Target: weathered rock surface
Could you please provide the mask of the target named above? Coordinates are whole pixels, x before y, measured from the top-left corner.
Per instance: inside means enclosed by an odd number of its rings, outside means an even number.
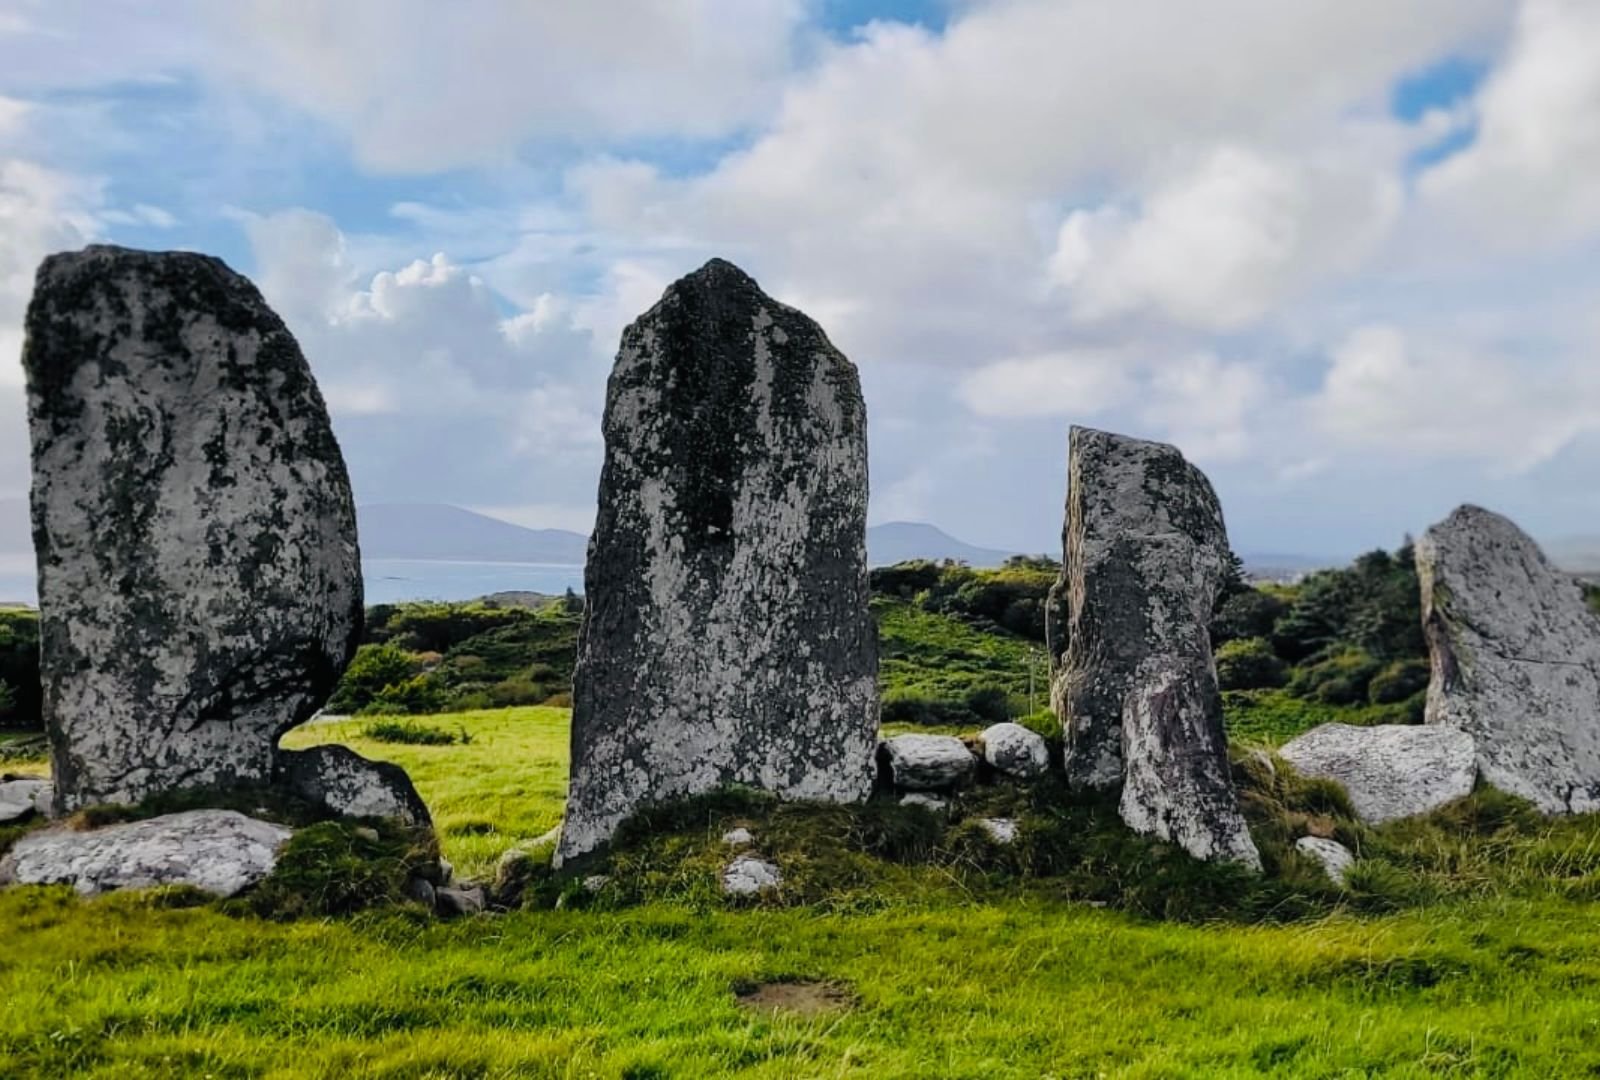
[[[754,838],[749,829],[742,827],[737,827],[725,833],[722,838],[723,843],[732,846],[746,846],[754,842]]]
[[[59,810],[95,803],[133,803],[160,791],[268,782],[278,736],[311,716],[329,693],[355,647],[361,623],[362,593],[353,505],[346,470],[319,391],[294,340],[251,283],[212,257],[96,246],[44,260],[27,315],[24,355],[33,463],[32,511],[38,563],[44,715],[50,738]]]
[[[1049,756],[1046,741],[1037,733],[1019,724],[1006,722],[993,725],[983,731],[979,737],[984,760],[997,771],[1016,778],[1033,778],[1045,774],[1049,765]]]
[[[980,818],[977,823],[994,843],[1003,846],[1008,846],[1016,842],[1019,834],[1019,825],[1016,820],[1007,818]]]
[[[734,896],[750,896],[781,886],[782,876],[776,865],[753,854],[741,854],[725,867],[722,877],[722,888],[726,894]]]
[[[1475,506],[1463,506],[1426,532],[1415,546],[1432,671],[1426,710],[1427,723],[1466,731],[1475,740],[1478,767],[1486,782],[1532,801],[1545,813],[1582,813],[1600,810],[1600,619],[1586,607],[1578,581],[1552,566],[1535,542],[1506,518]]]
[[[901,806],[916,806],[935,814],[943,814],[949,809],[949,803],[947,799],[924,792],[911,792],[902,796],[897,803]]]
[[[370,760],[342,745],[328,744],[298,751],[279,750],[277,766],[277,782],[305,799],[322,804],[341,816],[392,818],[413,826],[431,826],[430,814],[404,769],[392,763]]]
[[[881,745],[879,754],[889,782],[902,791],[941,791],[958,787],[970,779],[976,770],[977,760],[960,739],[949,735],[905,734],[886,739]]]
[[[1278,754],[1304,776],[1335,780],[1345,788],[1357,817],[1372,825],[1428,812],[1471,793],[1476,777],[1476,750],[1473,738],[1461,730],[1441,727],[1403,725],[1355,726],[1335,723],[1318,726],[1281,747]]]
[[[1346,881],[1346,875],[1355,862],[1355,855],[1347,848],[1335,840],[1309,836],[1298,838],[1295,845],[1296,850],[1320,863],[1330,880],[1336,885],[1343,886]]]
[[[51,783],[46,779],[24,778],[0,782],[0,825],[36,815],[48,816],[53,802],[53,791]]]
[[[1176,842],[1197,858],[1259,865],[1259,857],[1238,806],[1227,763],[1220,696],[1211,657],[1208,625],[1225,577],[1229,550],[1221,508],[1209,481],[1172,446],[1076,427],[1071,431],[1063,577],[1056,592],[1069,598],[1068,642],[1053,679],[1052,702],[1067,731],[1066,770],[1071,783],[1096,788],[1121,787],[1121,815],[1131,828]]]
[[[660,302],[626,329],[608,388],[598,517],[585,572],[587,602],[575,678],[570,795],[558,855],[563,861],[598,849],[623,819],[641,806],[738,783],[792,798],[854,802],[870,793],[876,725],[876,631],[869,615],[865,549],[866,421],[856,370],[811,319],[767,297],[751,279],[729,263],[715,260],[669,287]]]
[[[268,876],[276,864],[279,848],[293,835],[291,829],[228,810],[195,810],[85,831],[56,827],[25,834],[0,863],[0,884],[71,884],[80,894],[91,895],[116,889],[185,884],[224,897],[236,894]]]
[[[435,888],[435,900],[437,913],[447,917],[466,916],[483,913],[486,906],[486,898],[484,890],[477,886],[440,886]]]

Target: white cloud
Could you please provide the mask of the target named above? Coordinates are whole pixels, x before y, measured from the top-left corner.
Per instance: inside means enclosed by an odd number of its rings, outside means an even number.
[[[1214,148],[1194,167],[1157,187],[1134,213],[1115,205],[1070,214],[1062,224],[1049,268],[1052,279],[1069,291],[1075,316],[1089,321],[1146,311],[1185,325],[1230,330],[1253,322],[1284,299],[1318,279],[1353,269],[1375,249],[1399,213],[1399,182],[1383,171],[1308,163],[1233,145]]]
[[[1002,361],[980,368],[964,378],[958,386],[958,397],[975,413],[983,417],[1006,418],[1079,415],[1092,416],[1128,402],[1137,388],[1127,356],[1111,349],[1078,349]]]
[[[1422,191],[1442,210],[1473,232],[1519,246],[1531,243],[1568,242],[1600,231],[1600,81],[1600,6],[1589,0],[1524,0],[1505,59],[1485,82],[1475,104],[1479,122],[1476,140],[1462,152],[1444,160],[1422,178]]]
[[[1310,403],[1311,415],[1320,428],[1348,450],[1400,452],[1421,457],[1468,459],[1518,473],[1548,460],[1584,432],[1600,429],[1600,375],[1590,373],[1590,365],[1565,356],[1534,357],[1509,355],[1481,345],[1415,337],[1392,325],[1370,325],[1354,330],[1334,351],[1321,389]]]

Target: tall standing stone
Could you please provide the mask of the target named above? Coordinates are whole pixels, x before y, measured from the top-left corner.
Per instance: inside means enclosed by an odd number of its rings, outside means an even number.
[[[251,283],[212,257],[95,246],[44,260],[27,315],[24,354],[33,460],[32,506],[40,604],[44,715],[51,742],[58,811],[101,802],[132,803],[159,792],[271,782],[278,736],[310,717],[330,692],[355,647],[362,620],[362,593],[353,504],[345,467],[317,386],[294,340]]]
[[[1259,865],[1259,857],[1239,809],[1228,766],[1220,700],[1207,629],[1228,567],[1229,548],[1220,505],[1207,478],[1171,446],[1074,426],[1070,436],[1069,477],[1062,578],[1055,593],[1067,599],[1066,645],[1052,684],[1052,703],[1067,732],[1066,767],[1070,782],[1092,788],[1121,789],[1120,814],[1133,829],[1173,841],[1198,858]]]
[[[1426,708],[1426,722],[1462,729],[1474,737],[1479,771],[1485,780],[1504,791],[1532,800],[1544,813],[1586,813],[1600,811],[1600,620],[1586,605],[1579,582],[1551,565],[1536,543],[1508,519],[1475,506],[1463,506],[1426,532],[1415,547],[1432,673]]]
[[[867,494],[866,418],[856,370],[809,317],[766,296],[752,279],[726,261],[714,260],[668,288],[660,302],[626,329],[608,388],[604,425],[606,452],[585,578],[587,603],[575,676],[571,785],[558,856],[566,861],[602,847],[622,820],[642,806],[733,784],[749,785],[792,798],[853,802],[869,794],[876,732],[876,635],[868,608],[865,538]]]

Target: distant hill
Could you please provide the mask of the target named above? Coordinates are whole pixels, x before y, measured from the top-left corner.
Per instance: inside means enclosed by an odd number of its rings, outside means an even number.
[[[956,539],[935,526],[923,523],[892,522],[870,527],[867,531],[868,563],[873,566],[883,566],[914,559],[942,560],[949,559],[963,561],[974,567],[998,566],[1015,553],[1002,550],[979,547]]]
[[[368,504],[357,509],[362,554],[365,559],[398,559],[583,565],[587,548],[587,537],[580,533],[556,529],[530,529],[446,504]]]

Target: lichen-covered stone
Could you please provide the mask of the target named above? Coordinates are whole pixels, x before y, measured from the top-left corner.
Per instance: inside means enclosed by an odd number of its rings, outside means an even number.
[[[1207,478],[1172,446],[1076,427],[1071,431],[1063,578],[1056,591],[1068,599],[1067,645],[1053,675],[1052,702],[1066,730],[1065,771],[1073,784],[1106,790],[1121,786],[1121,814],[1130,827],[1175,842],[1198,858],[1260,865],[1230,781],[1220,703],[1207,630],[1228,565],[1229,547],[1220,504]]]
[[[1463,506],[1426,532],[1415,547],[1432,672],[1426,707],[1427,723],[1465,730],[1475,740],[1478,768],[1485,780],[1499,789],[1531,800],[1545,813],[1586,813],[1600,810],[1600,619],[1586,605],[1578,581],[1552,566],[1536,543],[1507,518],[1474,506]]]
[[[405,770],[394,763],[370,760],[342,745],[329,744],[298,751],[282,750],[278,751],[277,780],[279,785],[342,816],[392,818],[411,826],[431,826],[431,817]]]
[[[782,874],[776,864],[752,854],[741,854],[725,867],[721,878],[723,891],[730,896],[743,897],[753,896],[780,887],[782,883]]]
[[[33,461],[32,509],[38,565],[43,693],[59,810],[95,803],[133,803],[161,791],[268,782],[278,736],[311,716],[333,687],[358,640],[362,594],[354,512],[346,470],[318,389],[294,340],[251,283],[212,257],[96,246],[44,260],[27,315],[24,354]]]
[[[0,825],[36,815],[48,816],[53,802],[52,784],[47,780],[38,778],[20,778],[11,780],[0,781]]]
[[[1010,722],[993,724],[978,736],[984,760],[997,771],[1011,777],[1029,779],[1043,775],[1049,767],[1049,755],[1047,743],[1043,737],[1022,725]]]
[[[1346,882],[1348,872],[1356,862],[1355,854],[1342,844],[1330,839],[1308,836],[1297,839],[1295,846],[1297,851],[1319,863],[1331,882],[1342,887]]]
[[[597,850],[624,818],[643,805],[741,783],[793,798],[854,802],[870,793],[876,724],[876,633],[867,608],[865,520],[867,497],[866,420],[856,370],[811,319],[767,297],[750,278],[729,263],[715,260],[669,287],[660,302],[626,329],[608,388],[598,517],[585,573],[587,602],[575,676],[570,795],[558,853],[561,862]]]
[[[1358,726],[1332,723],[1319,726],[1281,746],[1278,754],[1304,776],[1334,780],[1344,786],[1357,817],[1373,825],[1428,812],[1471,793],[1477,773],[1475,740],[1464,731],[1436,726],[1404,725]]]
[[[895,736],[883,741],[879,750],[879,758],[889,784],[902,791],[942,791],[960,787],[973,777],[978,761],[963,742],[955,736],[913,733]]]
[[[279,850],[292,834],[291,829],[228,810],[195,810],[85,831],[60,826],[29,833],[18,840],[0,864],[0,884],[71,884],[79,894],[90,895],[117,889],[185,885],[221,896],[232,896],[265,878],[276,865]]]

